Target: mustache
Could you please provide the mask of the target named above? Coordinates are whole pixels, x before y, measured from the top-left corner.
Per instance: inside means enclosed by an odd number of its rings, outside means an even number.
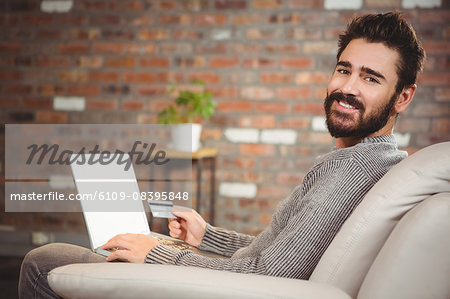
[[[356,98],[355,96],[351,95],[346,95],[341,92],[332,92],[327,98],[327,100],[330,104],[335,101],[339,101],[339,100],[347,102],[350,105],[356,108],[356,109],[363,110],[365,109],[364,104],[357,99]]]

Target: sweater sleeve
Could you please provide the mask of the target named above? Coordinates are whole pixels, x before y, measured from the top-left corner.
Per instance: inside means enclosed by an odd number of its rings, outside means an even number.
[[[213,252],[225,256],[230,257],[239,249],[248,246],[256,237],[239,233],[221,228],[214,227],[208,224],[206,230],[205,236],[203,237],[202,242],[198,247],[198,249]]]
[[[289,216],[285,215],[288,220],[274,236],[273,240],[265,248],[259,240],[264,233],[260,234],[248,248],[244,248],[232,257],[227,259],[205,257],[189,251],[182,251],[162,245],[158,245],[150,251],[146,258],[146,263],[159,263],[201,267],[219,270],[225,270],[242,273],[251,273],[302,279],[308,279],[323,253],[347,217],[367,192],[373,184],[372,180],[363,175],[360,168],[352,164],[345,167],[345,172],[341,172],[342,168],[332,172],[327,176],[323,177],[325,184],[315,183],[300,202],[302,208]],[[283,209],[284,213],[288,213],[288,207],[295,210],[292,205],[300,203],[291,199],[288,206]],[[339,183],[331,182],[338,179]],[[256,250],[250,247],[260,247]]]

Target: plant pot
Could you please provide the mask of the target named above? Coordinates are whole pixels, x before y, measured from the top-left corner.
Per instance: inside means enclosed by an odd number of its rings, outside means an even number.
[[[172,142],[172,148],[175,150],[185,152],[193,152],[197,151],[200,147],[200,137],[202,128],[202,124],[187,123],[185,124],[177,124],[171,126]]]

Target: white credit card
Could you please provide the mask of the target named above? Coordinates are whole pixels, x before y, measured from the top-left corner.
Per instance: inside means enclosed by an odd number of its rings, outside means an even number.
[[[171,213],[171,211],[173,207],[173,202],[169,201],[162,201],[148,200],[149,207],[153,217],[158,218],[174,218],[176,219],[177,217]]]

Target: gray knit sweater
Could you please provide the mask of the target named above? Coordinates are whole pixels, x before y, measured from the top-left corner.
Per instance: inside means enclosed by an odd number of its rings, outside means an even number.
[[[313,167],[304,178],[303,183],[295,188],[288,198],[279,205],[268,227],[256,237],[237,233],[208,225],[206,233],[199,248],[229,257],[224,259],[204,257],[189,251],[180,251],[160,244],[149,252],[146,258],[146,263],[159,263],[192,266],[245,273],[252,273],[302,279],[308,279],[326,249],[346,219],[370,189],[389,169],[407,156],[407,152],[399,151],[393,135],[365,138],[362,142],[352,147],[334,150],[318,159]]]

